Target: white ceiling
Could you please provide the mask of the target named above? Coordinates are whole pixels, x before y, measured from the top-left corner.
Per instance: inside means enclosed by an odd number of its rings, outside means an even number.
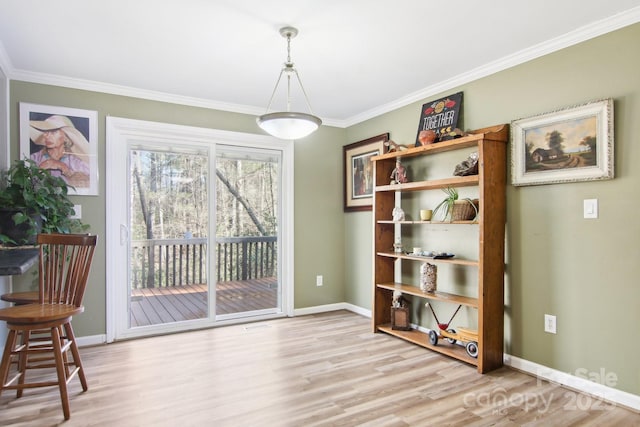
[[[530,1],[496,0],[479,1],[465,0],[197,0],[0,0],[0,66],[11,79],[61,85],[255,114],[263,114],[286,55],[286,41],[278,33],[280,26],[293,25],[301,32],[292,42],[292,59],[298,69],[314,111],[329,125],[347,126],[502,69],[640,21],[640,0],[544,0]],[[306,111],[303,103],[293,108]]]

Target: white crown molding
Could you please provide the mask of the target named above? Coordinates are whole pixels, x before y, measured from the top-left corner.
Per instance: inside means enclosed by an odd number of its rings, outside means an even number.
[[[43,84],[124,96],[189,106],[257,116],[265,112],[264,108],[223,102],[201,98],[191,97],[131,87],[69,77],[21,70],[12,69],[9,74],[11,79],[34,83]],[[330,126],[343,127],[341,121],[323,118],[323,124]],[[2,53],[0,49],[0,67],[2,64]]]
[[[391,102],[363,112],[343,120],[322,117],[323,125],[345,128],[400,108],[450,89],[498,72],[621,28],[640,22],[640,6],[631,9],[582,27],[563,35],[502,58],[400,98]],[[0,43],[0,65],[9,79],[79,89],[184,105],[257,116],[264,113],[264,108],[210,100],[99,82],[14,69],[1,41]]]
[[[345,120],[344,126],[348,127],[438,94],[442,92],[496,73],[565,48],[633,24],[640,22],[640,6],[577,29],[571,32],[499,59],[426,88],[370,110],[363,112]]]
[[[98,92],[112,94],[183,105],[199,107],[238,113],[256,115],[263,114],[265,110],[260,108],[205,99],[178,95],[156,91],[142,89],[126,86],[68,77],[64,76],[40,73],[23,70],[12,70],[11,75],[11,79],[35,83],[51,85]]]

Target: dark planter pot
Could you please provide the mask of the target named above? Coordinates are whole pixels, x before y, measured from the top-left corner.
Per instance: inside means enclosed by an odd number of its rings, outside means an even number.
[[[12,217],[17,213],[22,212],[20,209],[0,209],[0,234],[4,234],[16,242],[14,245],[34,245],[36,242],[37,234],[42,230],[42,220],[40,216],[36,214],[29,215],[35,224],[35,231],[31,223],[26,222],[16,225]]]

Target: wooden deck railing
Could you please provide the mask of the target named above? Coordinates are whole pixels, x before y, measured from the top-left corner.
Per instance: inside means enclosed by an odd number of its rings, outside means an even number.
[[[131,289],[179,286],[207,283],[207,238],[190,238],[188,239],[160,239],[132,241],[131,246],[132,278]],[[216,251],[217,281],[244,280],[270,277],[276,275],[277,259],[276,236],[246,237],[220,238],[216,240]]]

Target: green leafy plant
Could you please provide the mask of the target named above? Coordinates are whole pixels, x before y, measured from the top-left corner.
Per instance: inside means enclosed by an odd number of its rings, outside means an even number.
[[[448,219],[451,221],[453,217],[453,213],[454,207],[457,201],[465,201],[469,203],[473,208],[475,212],[476,217],[478,213],[478,209],[476,205],[473,200],[469,198],[459,199],[459,195],[458,190],[452,187],[448,187],[441,190],[448,195],[434,208],[433,213],[435,215],[442,212],[442,220],[445,221]]]
[[[15,161],[8,170],[3,172],[2,180],[0,182],[0,207],[4,212],[9,212],[14,224],[13,228],[20,227],[25,231],[26,236],[18,241],[7,235],[5,229],[0,235],[0,242],[6,244],[21,244],[32,243],[37,233],[67,233],[78,232],[88,229],[88,225],[82,224],[81,220],[69,218],[74,214],[74,206],[68,197],[69,186],[62,178],[54,176],[48,170],[39,168],[35,162],[29,159]]]

